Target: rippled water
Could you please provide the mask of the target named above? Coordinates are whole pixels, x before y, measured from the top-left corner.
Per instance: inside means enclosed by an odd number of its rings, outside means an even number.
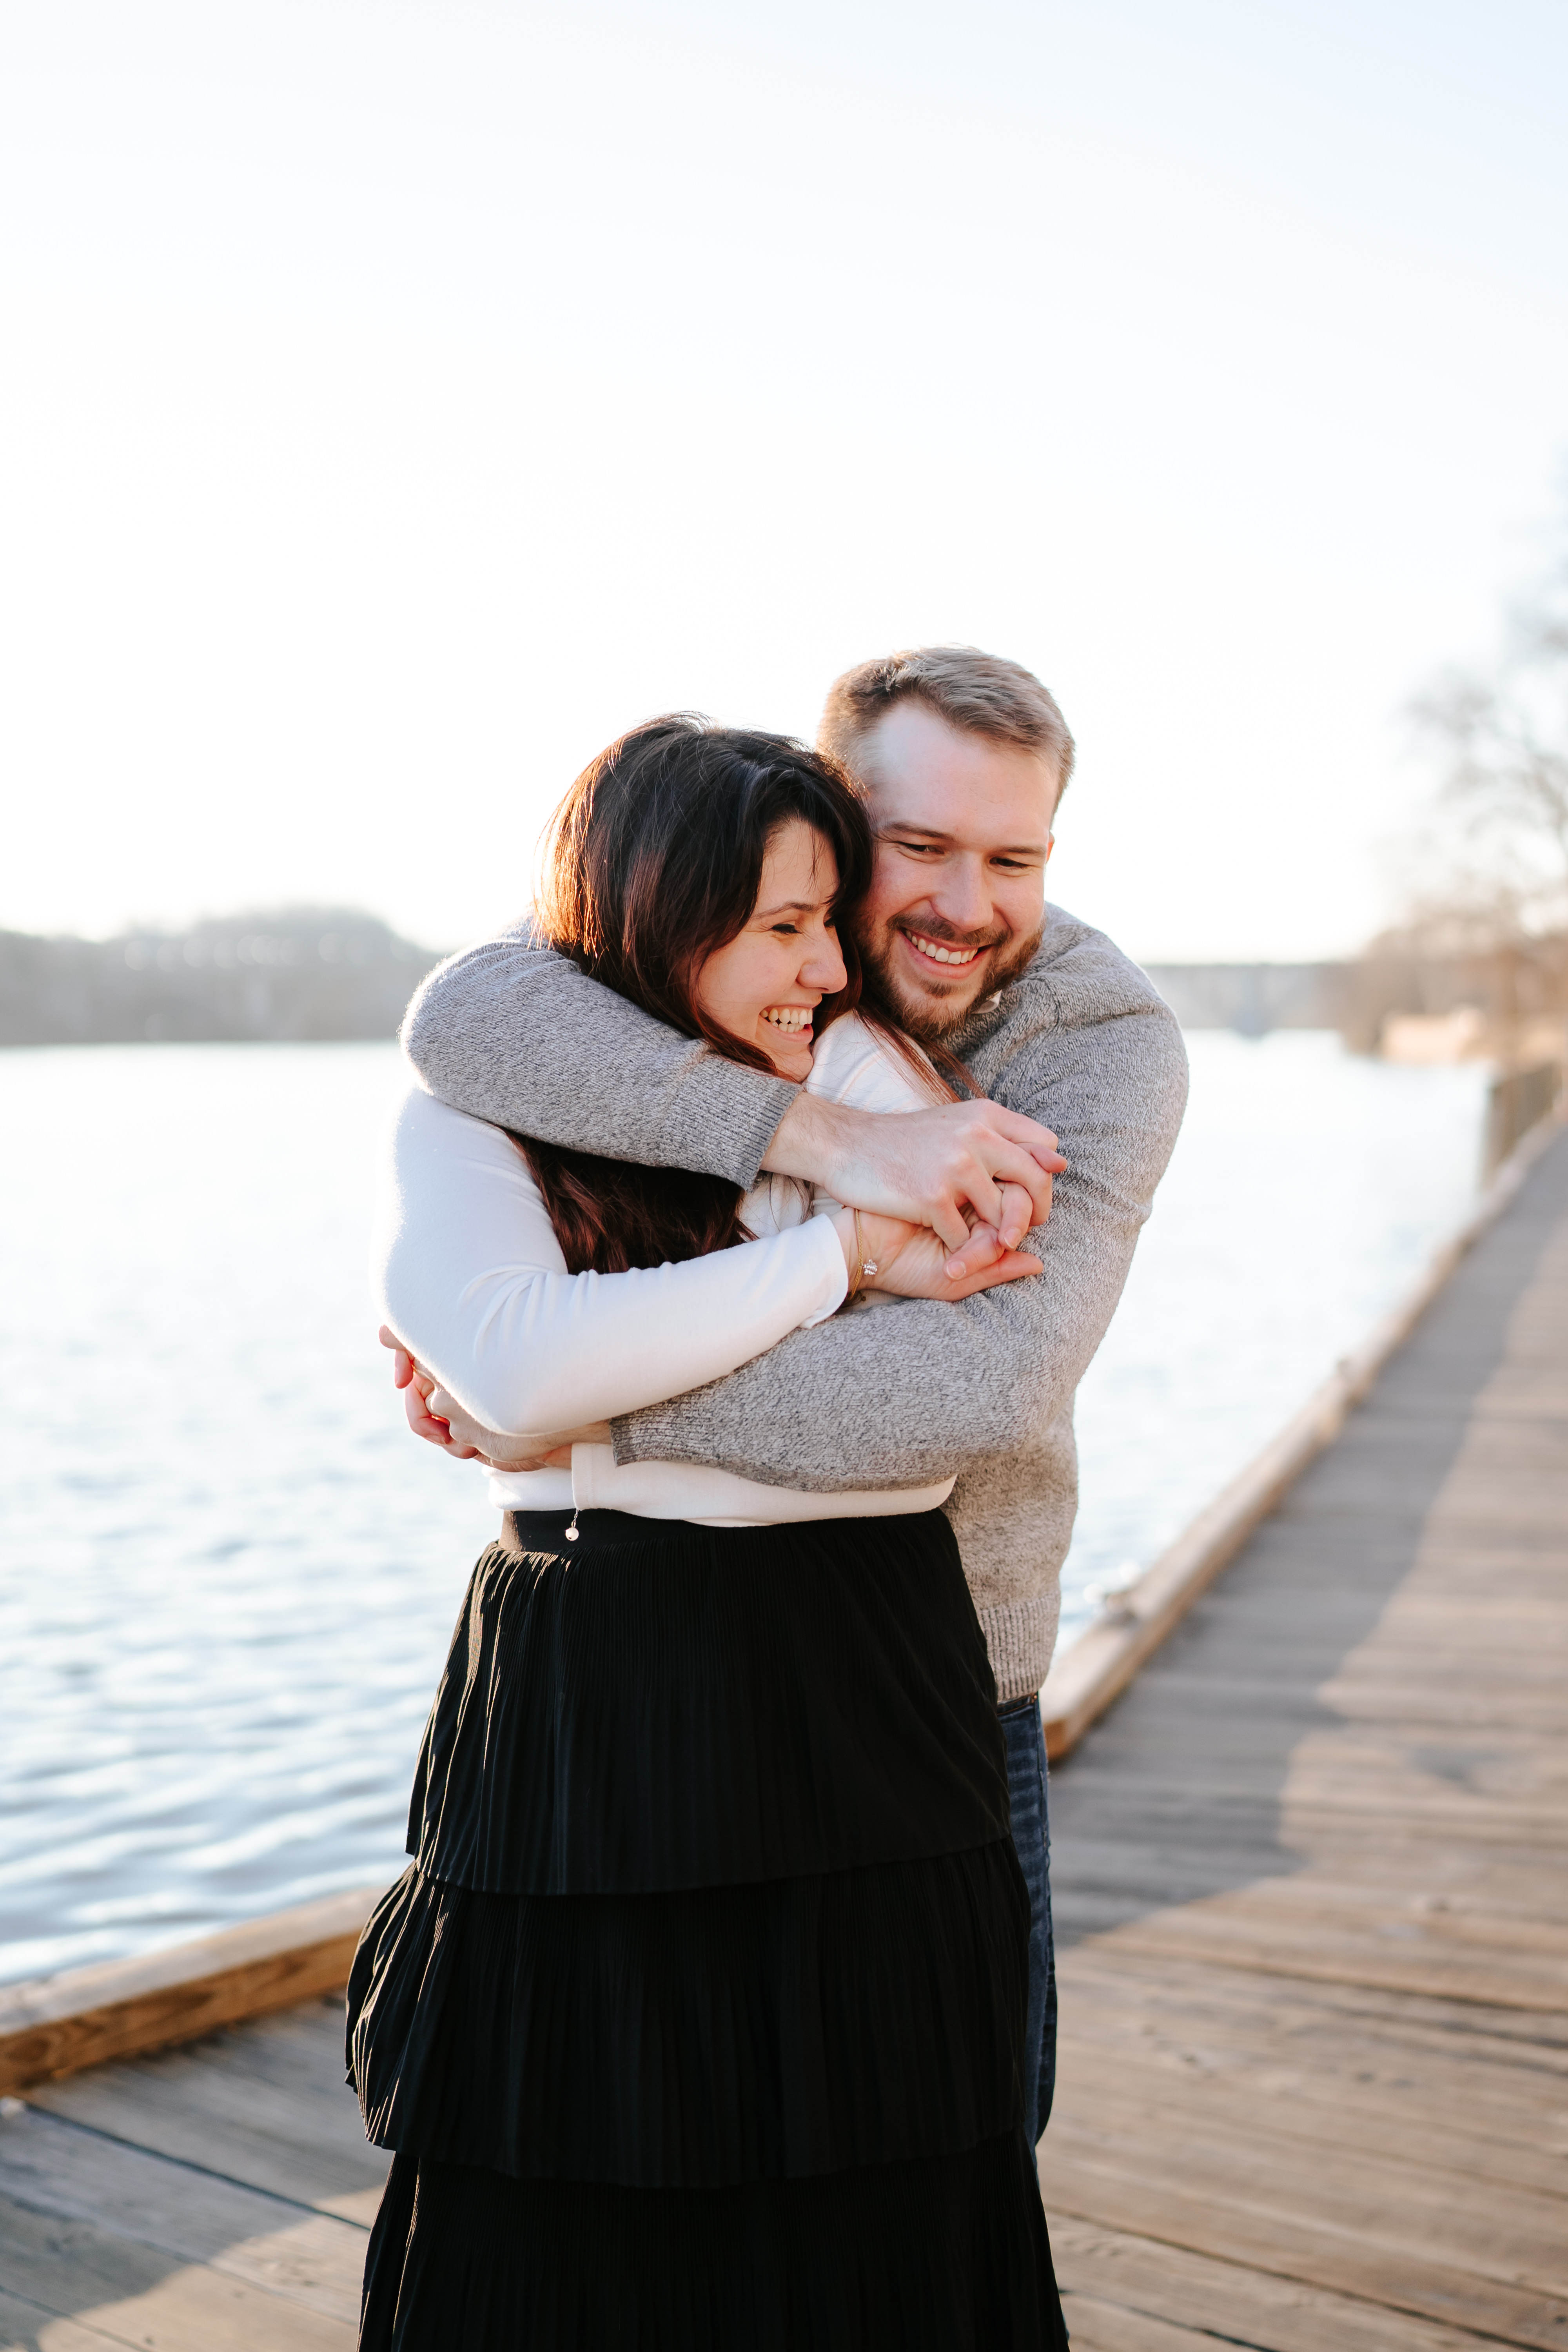
[[[414,1752],[468,1570],[494,1524],[479,1480],[406,1437],[374,1333],[363,1271],[370,1160],[401,1075],[390,1045],[93,1047],[0,1054],[0,1323],[9,1379],[0,1433],[0,1979],[16,1979],[164,1943],[397,1871]],[[1483,1078],[1478,1071],[1400,1071],[1347,1058],[1331,1037],[1195,1035],[1190,1121],[1113,1330],[1082,1391],[1083,1509],[1068,1574],[1070,1625],[1087,1622],[1086,1584],[1113,1584],[1153,1554],[1290,1411],[1408,1280],[1472,1194]]]
[[[1399,1068],[1347,1054],[1334,1034],[1279,1032],[1255,1042],[1223,1033],[1188,1034],[1194,1083],[1186,1121],[1111,1328],[1079,1392],[1081,1513],[1064,1575],[1063,1634],[1069,1638],[1093,1617],[1092,1592],[1131,1581],[1279,1428],[1421,1273],[1436,1246],[1461,1220],[1476,1198],[1489,1073],[1476,1065],[1450,1069]]]

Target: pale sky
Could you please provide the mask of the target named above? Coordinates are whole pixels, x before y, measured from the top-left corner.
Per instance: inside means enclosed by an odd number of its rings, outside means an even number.
[[[305,898],[364,905],[429,944],[451,945],[504,921],[526,901],[538,826],[584,761],[628,723],[675,706],[811,734],[827,680],[854,659],[909,644],[973,641],[1038,669],[1079,737],[1080,775],[1061,814],[1053,894],[1144,957],[1297,957],[1352,947],[1385,913],[1381,862],[1420,787],[1399,711],[1440,660],[1487,654],[1500,603],[1543,562],[1568,444],[1568,9],[1542,0],[1072,0],[1072,5],[579,0],[571,9],[464,0],[0,0],[0,286],[7,353],[0,379],[1,928],[89,930]]]

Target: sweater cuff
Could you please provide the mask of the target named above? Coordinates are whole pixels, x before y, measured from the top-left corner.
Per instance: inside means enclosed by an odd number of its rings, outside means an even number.
[[[983,1608],[978,1612],[995,1683],[999,1706],[1038,1692],[1047,1678],[1054,1652],[1060,1605],[1059,1589],[1053,1576],[1048,1591],[1030,1600]]]
[[[844,1303],[848,1292],[848,1275],[839,1237],[831,1221],[831,1211],[813,1214],[805,1221],[805,1234],[812,1237],[823,1260],[821,1302],[796,1328],[808,1328],[829,1318]]]
[[[804,1090],[795,1084],[708,1053],[682,1087],[677,1113],[666,1125],[666,1138],[676,1155],[668,1164],[708,1169],[751,1192],[758,1181],[763,1158],[784,1117]]]

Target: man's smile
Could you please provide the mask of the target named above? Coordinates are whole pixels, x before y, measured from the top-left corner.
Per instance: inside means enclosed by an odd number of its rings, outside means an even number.
[[[956,946],[944,943],[921,934],[898,927],[901,936],[919,960],[948,971],[963,969],[972,964],[978,956],[987,950],[982,946]]]

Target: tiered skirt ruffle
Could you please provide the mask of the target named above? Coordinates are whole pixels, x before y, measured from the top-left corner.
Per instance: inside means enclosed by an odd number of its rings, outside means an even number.
[[[725,2347],[1053,2347],[1065,2343],[1020,2100],[1028,1904],[1008,1834],[1003,1754],[984,1643],[942,1516],[727,1531],[625,1520],[588,1516],[570,1553],[548,1522],[523,1533],[539,1549],[493,1547],[479,1559],[427,1729],[410,1818],[414,1865],[377,1908],[358,1950],[349,1995],[349,2060],[372,2138],[396,2154],[366,2273],[365,2352],[594,2346],[691,2352]]]

